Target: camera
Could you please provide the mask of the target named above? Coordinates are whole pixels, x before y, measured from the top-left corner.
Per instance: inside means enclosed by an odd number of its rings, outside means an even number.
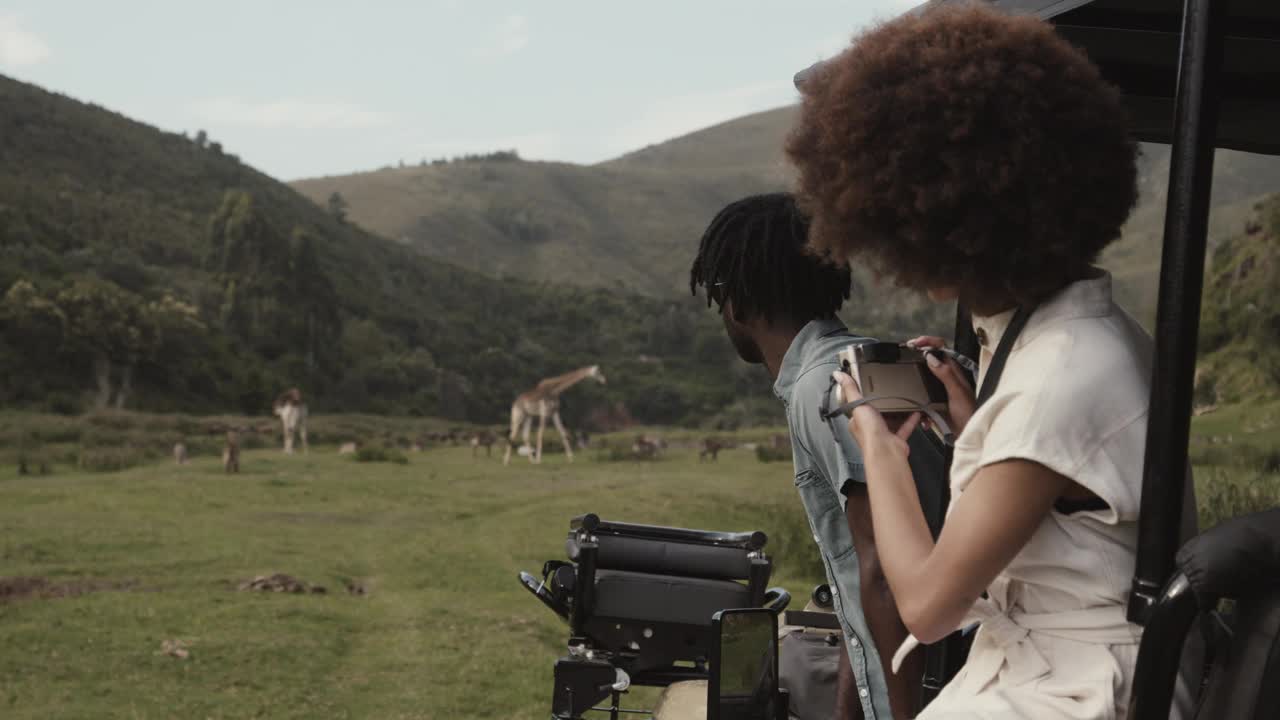
[[[873,399],[869,404],[884,413],[916,412],[922,406],[941,412],[946,409],[947,395],[945,387],[932,373],[925,360],[925,351],[891,342],[850,344],[838,352],[837,360],[842,370],[856,381],[864,397]],[[842,404],[846,401],[837,387],[837,402]]]

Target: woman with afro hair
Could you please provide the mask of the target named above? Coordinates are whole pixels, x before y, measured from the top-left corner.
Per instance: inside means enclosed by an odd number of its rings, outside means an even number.
[[[939,353],[927,354],[931,369],[946,386],[957,437],[950,479],[953,500],[946,523],[935,543],[920,508],[903,440],[920,419],[912,417],[896,433],[869,404],[854,409],[848,424],[862,451],[880,560],[904,622],[913,635],[895,656],[895,666],[918,642],[933,643],[957,629],[981,622],[965,666],[922,714],[921,718],[1123,718],[1126,714],[1141,628],[1126,621],[1126,602],[1134,564],[1152,355],[1151,337],[1112,300],[1110,275],[1094,266],[1100,252],[1119,235],[1136,197],[1135,146],[1119,94],[1087,59],[1042,21],[969,5],[931,8],[869,29],[841,55],[814,69],[802,82],[803,108],[786,150],[798,169],[798,198],[812,220],[810,241],[817,252],[866,261],[882,275],[940,301],[958,300],[970,309],[981,347],[979,388],[998,344],[1015,317],[1024,322],[994,390],[980,407],[954,362]],[[846,400],[862,398],[852,378],[836,372]],[[941,346],[939,337],[912,340],[921,349]]]

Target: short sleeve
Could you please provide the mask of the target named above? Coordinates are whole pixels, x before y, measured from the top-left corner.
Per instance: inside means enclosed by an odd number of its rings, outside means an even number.
[[[1137,517],[1141,464],[1132,462],[1135,451],[1140,452],[1145,435],[1145,413],[1120,412],[1096,392],[1075,399],[1055,390],[998,392],[975,415],[957,442],[952,479],[956,488],[962,491],[982,467],[1005,461],[1018,459],[1037,463],[1083,486],[1106,503],[1107,507],[1075,513],[1073,517],[1092,517],[1109,525]]]
[[[841,495],[842,503],[850,490],[849,483],[865,484],[865,476],[861,452],[848,430],[847,423],[840,416],[826,421],[819,414],[825,396],[831,391],[830,374],[836,367],[833,362],[830,367],[820,366],[806,373],[795,386],[787,418],[794,438],[801,449],[809,454],[816,468]],[[833,397],[828,406],[835,406]]]

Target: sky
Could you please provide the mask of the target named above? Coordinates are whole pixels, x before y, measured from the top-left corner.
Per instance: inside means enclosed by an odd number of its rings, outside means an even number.
[[[526,159],[594,163],[742,115],[794,102],[793,73],[844,48],[858,30],[914,6],[917,0],[775,1],[735,0],[528,0],[524,1],[432,0],[342,2],[278,0],[191,2],[187,0],[5,0],[0,5],[0,73],[111,109],[165,130],[195,132],[200,129],[249,164],[283,180],[345,173],[462,154],[515,148]]]

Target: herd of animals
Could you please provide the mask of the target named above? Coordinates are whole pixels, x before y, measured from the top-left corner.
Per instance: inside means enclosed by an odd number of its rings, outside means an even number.
[[[533,463],[541,463],[545,425],[549,419],[561,437],[567,459],[572,462],[574,449],[581,451],[589,447],[590,438],[585,431],[569,432],[560,417],[560,395],[572,387],[588,379],[604,386],[606,380],[599,367],[593,365],[540,381],[534,388],[517,396],[511,407],[511,423],[503,464],[509,464],[513,451],[528,458]],[[279,418],[283,435],[283,450],[287,455],[295,453],[295,438],[304,453],[309,452],[307,429],[308,410],[300,389],[293,388],[281,394],[273,404],[273,414]],[[500,436],[489,430],[471,430],[453,429],[449,431],[423,434],[406,448],[417,453],[431,446],[469,444],[476,458],[482,449],[489,458]],[[271,427],[241,428],[226,429],[222,460],[225,473],[239,473],[242,435],[247,432],[270,432]],[[638,434],[629,450],[636,459],[649,460],[658,458],[669,446],[661,436]],[[699,462],[716,462],[720,451],[736,446],[720,438],[708,437],[698,442]],[[188,463],[189,455],[186,445],[178,442],[173,449],[175,463]],[[355,454],[359,448],[356,442],[346,442],[339,446],[339,454]],[[531,444],[530,432],[535,418],[538,423],[535,444]],[[772,439],[772,446],[781,447],[787,438],[780,435]],[[517,447],[517,438],[523,443]]]

